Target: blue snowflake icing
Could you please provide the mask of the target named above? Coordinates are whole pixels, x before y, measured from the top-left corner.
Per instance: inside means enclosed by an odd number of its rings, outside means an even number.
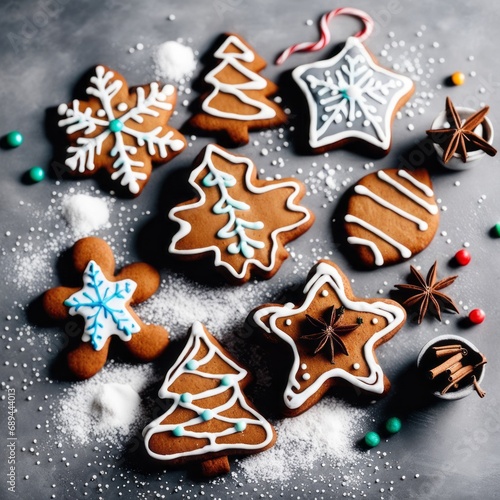
[[[82,338],[85,342],[90,341],[95,350],[100,350],[111,335],[117,335],[124,341],[130,340],[132,334],[140,331],[140,327],[129,312],[126,306],[137,286],[135,282],[129,279],[112,282],[107,280],[98,264],[94,261],[89,261],[83,275],[83,288],[72,295],[64,301],[64,305],[70,308],[69,315],[81,315],[85,321],[85,328]]]

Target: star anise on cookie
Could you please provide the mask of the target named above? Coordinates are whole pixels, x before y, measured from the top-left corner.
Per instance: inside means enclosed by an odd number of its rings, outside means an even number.
[[[464,164],[467,160],[468,152],[473,148],[482,150],[492,157],[497,153],[495,148],[488,143],[485,139],[474,133],[475,128],[482,123],[489,110],[489,106],[484,107],[470,116],[463,122],[449,97],[446,98],[446,113],[450,123],[450,128],[435,129],[427,130],[426,133],[433,141],[443,144],[443,162],[447,163],[455,153],[459,153]]]
[[[361,322],[349,325],[339,325],[344,313],[344,307],[334,308],[333,306],[329,322],[328,324],[322,319],[316,319],[306,313],[306,317],[311,324],[320,329],[319,331],[311,334],[302,335],[300,340],[309,340],[319,342],[313,354],[315,355],[325,348],[330,348],[331,359],[331,363],[334,364],[335,346],[346,355],[348,355],[347,349],[340,335],[342,335],[350,333],[360,326]]]
[[[418,320],[418,324],[421,323],[428,310],[430,304],[432,303],[438,318],[441,322],[441,306],[459,313],[458,307],[450,297],[440,291],[449,286],[454,282],[457,276],[451,276],[436,282],[437,276],[437,260],[429,270],[425,280],[423,276],[419,271],[412,266],[410,268],[412,275],[417,284],[398,284],[394,286],[398,289],[409,292],[412,295],[401,304],[406,307],[411,307],[419,303],[420,305]]]

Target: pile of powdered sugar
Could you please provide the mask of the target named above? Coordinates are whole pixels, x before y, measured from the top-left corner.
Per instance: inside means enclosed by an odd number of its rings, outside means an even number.
[[[195,55],[191,47],[182,44],[176,41],[167,41],[157,47],[153,57],[155,65],[155,74],[158,79],[178,82],[186,78],[191,76],[196,67],[196,60]]]
[[[66,195],[61,202],[62,214],[68,225],[77,238],[89,235],[101,228],[109,227],[109,211],[108,206],[104,198],[99,198],[83,194]]]
[[[341,466],[348,465],[362,458],[366,460],[367,456],[355,447],[361,431],[356,423],[365,420],[365,412],[357,408],[348,405],[344,402],[327,397],[308,411],[298,417],[288,418],[275,422],[278,439],[275,446],[265,452],[248,457],[240,462],[240,469],[250,481],[284,482],[293,478],[297,473],[306,471],[318,465],[318,460]]]
[[[146,386],[154,380],[152,365],[126,365],[110,364],[94,377],[86,381],[74,383],[70,388],[66,389],[54,409],[54,420],[58,435],[74,444],[83,445],[94,440],[106,440],[118,444],[137,430],[140,425],[144,425],[146,415],[139,394]]]

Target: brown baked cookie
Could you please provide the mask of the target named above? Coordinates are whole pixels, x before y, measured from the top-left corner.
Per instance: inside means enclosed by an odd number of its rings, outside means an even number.
[[[284,415],[289,416],[299,415],[318,402],[331,387],[351,385],[357,393],[380,397],[389,391],[390,384],[376,358],[375,349],[395,335],[406,321],[405,309],[392,300],[376,298],[370,299],[358,299],[352,292],[349,280],[335,264],[326,260],[321,260],[310,271],[304,290],[302,303],[266,304],[258,307],[250,313],[248,321],[262,331],[266,339],[278,344],[279,351],[285,350],[284,356],[291,355],[292,363],[283,393]]]
[[[344,226],[348,236],[347,241],[364,266],[375,267],[397,263],[407,259],[426,248],[432,240],[437,230],[439,222],[439,213],[428,172],[424,169],[409,171],[402,169],[388,169],[372,173],[362,178],[356,185],[348,202],[347,213],[344,218]]]
[[[174,236],[169,248],[171,254],[187,260],[198,260],[209,256],[214,259],[212,264],[231,282],[237,284],[247,282],[254,274],[268,280],[275,274],[288,255],[285,245],[305,232],[314,223],[314,216],[310,211],[298,204],[305,193],[305,186],[295,178],[269,181],[258,179],[255,166],[249,158],[232,154],[217,145],[210,145],[203,149],[195,162],[196,166],[188,180],[197,192],[197,197],[173,208],[168,215],[170,219],[179,223],[180,229]]]
[[[229,34],[213,55],[217,65],[204,78],[204,83],[211,89],[201,97],[201,111],[189,120],[189,125],[197,130],[210,133],[216,133],[223,132],[234,146],[245,144],[249,141],[248,131],[275,127],[285,123],[287,119],[285,114],[281,108],[267,97],[276,93],[278,89],[276,85],[258,74],[266,67],[266,63],[244,39],[237,35]]]
[[[274,429],[255,408],[242,392],[251,380],[251,374],[237,362],[206,329],[200,322],[194,322],[186,346],[166,375],[165,381],[159,391],[159,397],[174,400],[168,411],[149,424],[143,431],[146,449],[151,456],[172,467],[196,461],[203,475],[209,477],[230,472],[228,456],[252,454],[266,450],[274,445],[276,438]]]
[[[85,379],[93,376],[103,367],[107,359],[111,336],[116,335],[124,342],[130,353],[140,361],[150,361],[160,355],[168,345],[169,340],[167,331],[162,326],[143,323],[131,307],[148,299],[159,287],[160,279],[157,271],[146,263],[134,263],[125,267],[115,276],[115,261],[111,248],[104,240],[94,237],[87,237],[76,242],[72,251],[73,268],[83,275],[83,288],[59,287],[48,290],[43,297],[43,308],[50,317],[56,320],[67,320],[71,316],[81,316],[84,321],[82,341],[76,348],[68,353],[67,360],[70,371],[80,379]]]
[[[93,175],[103,168],[108,172],[113,189],[121,194],[138,196],[150,177],[153,163],[166,163],[180,153],[186,146],[185,137],[167,124],[176,103],[176,89],[171,85],[160,86],[157,82],[129,89],[126,80],[118,73],[104,66],[98,65],[91,77],[86,92],[88,99],[84,101],[75,99],[69,104],[61,104],[58,108],[58,114],[62,117],[59,121],[59,126],[65,129],[69,143],[65,163],[69,174],[84,177]]]
[[[306,97],[309,113],[309,146],[316,153],[338,148],[351,143],[359,143],[368,152],[378,156],[387,154],[390,150],[392,141],[392,126],[396,113],[414,93],[414,85],[411,79],[380,66],[375,58],[356,37],[349,37],[341,52],[329,59],[299,66],[292,72],[292,76]]]

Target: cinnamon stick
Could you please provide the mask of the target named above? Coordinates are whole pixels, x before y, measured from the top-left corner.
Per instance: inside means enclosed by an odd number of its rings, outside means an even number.
[[[443,346],[443,348],[437,349],[435,352],[436,358],[440,358],[444,357],[451,356],[459,352],[462,352],[463,356],[467,356],[468,352],[466,349],[461,346],[457,345],[458,346]]]
[[[473,383],[474,387],[480,398],[483,398],[486,394],[486,392],[485,391],[481,389],[475,375],[473,375]]]
[[[428,376],[431,381],[437,376],[446,371],[449,367],[453,365],[464,358],[462,352],[458,352],[458,353],[448,359],[442,363],[438,366],[428,371]]]

